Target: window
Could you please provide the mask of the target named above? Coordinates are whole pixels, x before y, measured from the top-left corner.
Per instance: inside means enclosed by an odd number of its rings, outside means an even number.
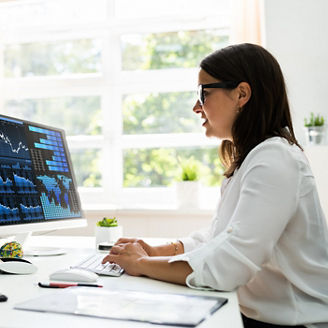
[[[184,68],[192,68],[197,67],[202,58],[214,50],[226,45],[228,41],[228,36],[220,29],[213,29],[209,30],[192,30],[144,34],[126,34],[121,37],[122,61],[122,70],[133,70],[140,69],[144,70],[155,69]]]
[[[198,0],[169,0],[162,4],[151,0],[83,0],[28,0],[23,1],[12,1],[0,4],[0,85],[3,91],[0,95],[1,113],[64,128],[66,132],[82,200],[85,208],[92,204],[121,206],[126,207],[157,205],[172,207],[174,184],[179,173],[179,160],[191,156],[198,160],[202,171],[202,181],[208,192],[216,193],[221,181],[222,168],[217,155],[218,141],[205,138],[200,120],[191,110],[196,98],[196,86],[199,61],[210,52],[228,44],[230,20],[230,0],[203,0],[200,7]]]
[[[101,45],[99,40],[85,39],[48,42],[41,42],[17,44],[10,44],[5,46],[4,51],[4,69],[5,77],[49,76],[58,76],[82,73],[96,73],[100,71],[101,55]]]

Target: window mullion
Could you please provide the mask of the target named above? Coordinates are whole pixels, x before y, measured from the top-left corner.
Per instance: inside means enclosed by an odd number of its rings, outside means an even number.
[[[142,71],[122,71],[119,82],[122,86],[125,93],[144,92],[156,92],[185,91],[196,90],[197,84],[197,79],[199,68],[181,68],[177,69],[165,69]]]
[[[103,90],[104,82],[104,78],[97,74],[97,76],[92,74],[80,78],[74,77],[62,77],[58,78],[52,77],[19,78],[8,78],[4,79],[4,86],[5,94],[7,99],[24,99],[31,98],[35,99],[52,97],[73,96],[98,95]]]
[[[103,152],[103,168],[102,172],[103,176],[103,183],[104,191],[108,198],[108,201],[112,203],[117,199],[118,192],[122,187],[122,168],[123,164],[122,159],[122,150],[120,146],[122,133],[121,95],[119,91],[118,83],[121,65],[120,60],[120,42],[119,35],[109,28],[107,36],[103,41],[103,72],[106,85],[103,93],[102,94],[102,106],[104,145]]]
[[[220,140],[206,138],[203,133],[171,133],[167,134],[151,134],[129,135],[124,135],[122,138],[122,145],[123,149],[129,149],[133,148],[137,149],[144,148],[181,147],[213,146],[217,146],[220,144]]]

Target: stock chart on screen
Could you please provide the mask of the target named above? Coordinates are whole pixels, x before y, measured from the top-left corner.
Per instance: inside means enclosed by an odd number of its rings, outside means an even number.
[[[73,218],[81,216],[80,206],[72,174],[64,141],[64,135],[62,131],[11,118],[0,116],[0,224],[13,224],[35,222],[65,218]]]

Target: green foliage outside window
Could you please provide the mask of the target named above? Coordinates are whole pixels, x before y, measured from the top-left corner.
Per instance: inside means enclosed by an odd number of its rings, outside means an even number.
[[[100,42],[96,40],[85,39],[83,40],[47,43],[31,43],[15,45],[9,45],[5,47],[4,57],[5,77],[11,77],[43,76],[54,75],[93,73],[100,72],[101,53],[100,46]]]
[[[188,31],[170,32],[142,35],[136,35],[126,36],[122,38],[122,48],[123,50],[122,65],[123,70],[137,70],[180,68],[188,68],[197,67],[202,58],[211,52],[228,44],[228,35],[222,35],[222,30],[196,30],[194,31]]]
[[[137,37],[136,42],[130,42],[131,38],[122,38],[122,70],[146,70],[197,67],[203,57],[214,50],[227,45],[228,37],[218,30],[185,31],[151,34]],[[38,43],[6,46],[4,53],[5,77],[17,77],[95,73],[100,72],[101,46],[97,40],[79,40],[50,43]],[[123,134],[178,133],[203,132],[199,118],[191,111],[195,98],[194,92],[168,92],[143,95],[130,94],[123,97]],[[177,158],[187,159],[193,156],[200,164],[200,179],[205,184],[211,186],[220,185],[222,170],[216,148],[192,149],[133,149],[124,151],[124,167],[123,186],[128,187],[171,186],[176,180],[180,170]],[[101,120],[100,97],[62,97],[47,99],[32,99],[7,101],[6,114],[64,128],[68,135],[94,135],[101,134]],[[100,151],[84,149],[72,152],[72,160],[77,173],[78,186],[96,187],[102,185],[99,167]]]
[[[164,133],[177,133],[202,132],[199,118],[192,110],[195,100],[195,92],[172,92],[170,93],[160,93],[129,95],[125,95],[123,99],[123,129],[125,134],[131,134]]]
[[[146,35],[129,43],[123,40],[123,52],[122,65],[125,70],[184,68],[197,67],[201,59],[209,53],[226,45],[228,41],[228,36],[222,36],[221,31],[202,31],[190,31],[172,32]],[[161,149],[133,149],[124,151],[124,169],[123,186],[128,187],[142,187],[171,186],[177,180],[180,173],[179,157],[184,161],[193,156],[199,165],[200,171],[199,176],[204,185],[217,186],[221,184],[223,168],[218,157],[217,148],[191,149],[173,149],[163,148]],[[192,108],[195,101],[195,94],[191,92],[173,92],[169,93],[154,93],[147,95],[125,95],[123,99],[123,129],[125,134],[154,133],[178,133],[203,132],[199,118],[193,113]]]
[[[222,178],[223,168],[218,157],[218,151],[215,146],[214,148],[179,148],[173,149],[169,148],[151,149],[133,149],[124,151],[124,187],[150,187],[171,186],[180,179],[181,172],[179,160],[184,161],[193,157],[199,168],[199,179],[204,185],[211,186],[217,186],[221,184]]]
[[[71,151],[71,156],[75,171],[76,178],[78,186],[89,187],[100,187],[102,184],[102,179],[99,167],[99,164],[101,160],[101,151],[93,149],[83,149]]]

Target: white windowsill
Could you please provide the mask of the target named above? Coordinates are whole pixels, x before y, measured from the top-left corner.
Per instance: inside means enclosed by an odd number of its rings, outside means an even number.
[[[153,216],[154,218],[164,216],[201,216],[208,216],[214,214],[215,208],[172,208],[160,206],[156,207],[155,206],[143,207],[133,207],[129,208],[127,207],[103,206],[95,205],[93,206],[88,206],[83,209],[86,217],[87,216],[104,215],[104,213],[109,216],[129,215],[136,215],[136,218],[144,215],[147,216]]]

